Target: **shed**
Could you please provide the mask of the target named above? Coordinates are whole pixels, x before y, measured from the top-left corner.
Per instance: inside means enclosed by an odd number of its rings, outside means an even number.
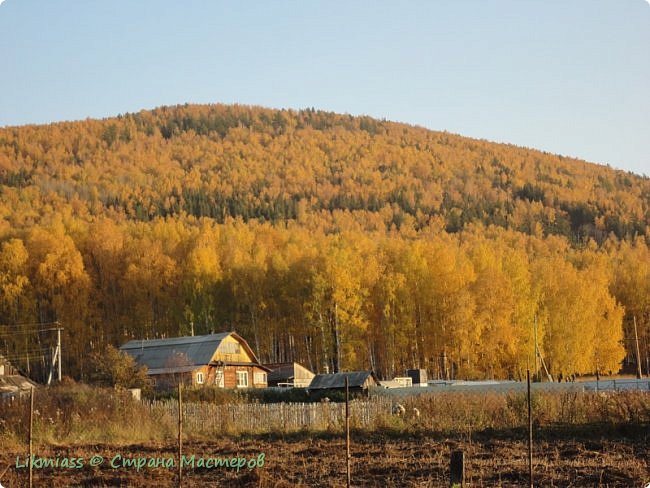
[[[264,364],[272,371],[267,375],[268,386],[293,387],[300,388],[305,388],[309,387],[315,374],[307,368],[295,362],[289,363],[276,363]]]
[[[32,381],[28,378],[20,374],[4,357],[0,356],[0,398],[7,398],[24,395],[29,393],[31,389],[37,387],[37,384]]]
[[[378,382],[372,371],[361,371],[359,372],[343,372],[331,374],[319,374],[314,377],[309,387],[309,390],[341,390],[345,388],[345,378],[348,377],[348,385],[351,390],[360,390],[364,391],[373,386],[377,386]]]
[[[412,381],[412,386],[422,386],[426,387],[428,383],[427,378],[427,371],[424,369],[407,369],[407,375]]]

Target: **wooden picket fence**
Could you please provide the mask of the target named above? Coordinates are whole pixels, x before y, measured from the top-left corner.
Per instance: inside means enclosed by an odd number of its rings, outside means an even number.
[[[205,433],[216,432],[272,432],[277,431],[288,432],[302,430],[337,430],[345,425],[345,403],[313,403],[231,404],[219,405],[208,403],[187,403],[183,402],[183,424],[185,430]],[[379,417],[390,414],[392,407],[392,399],[381,396],[363,400],[354,400],[350,402],[351,426],[356,427],[371,426]],[[178,412],[178,402],[174,400],[144,402],[155,418],[165,417],[170,420],[177,418]]]

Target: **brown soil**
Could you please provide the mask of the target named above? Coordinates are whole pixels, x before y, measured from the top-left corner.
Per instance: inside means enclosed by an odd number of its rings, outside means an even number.
[[[527,446],[524,432],[497,433],[475,435],[473,439],[449,439],[439,435],[393,436],[355,433],[352,438],[352,485],[360,487],[447,487],[450,452],[462,448],[466,457],[466,478],[470,487],[500,487],[525,486],[527,482]],[[185,468],[183,482],[184,487],[345,487],[345,448],[343,436],[315,436],[303,435],[291,437],[230,439],[185,442],[183,453],[197,457],[230,457],[257,458],[260,453],[265,453],[264,467],[254,469],[200,468]],[[543,440],[536,441],[534,468],[537,486],[580,487],[641,487],[650,481],[650,444],[647,426],[633,431],[603,434],[586,430],[571,435],[546,432]],[[154,486],[158,488],[177,486],[177,468],[144,468],[138,472],[134,467],[113,469],[109,465],[111,458],[118,453],[125,457],[174,458],[176,446],[171,443],[167,445],[135,445],[118,447],[105,445],[35,448],[38,456],[83,457],[85,466],[80,469],[47,468],[34,470],[34,487],[103,487],[107,486],[136,487]],[[5,488],[27,486],[28,469],[15,469],[15,457],[24,453],[9,451],[0,456],[0,482]],[[89,460],[96,453],[106,458],[102,467],[89,467]],[[2,475],[9,462],[12,466]]]

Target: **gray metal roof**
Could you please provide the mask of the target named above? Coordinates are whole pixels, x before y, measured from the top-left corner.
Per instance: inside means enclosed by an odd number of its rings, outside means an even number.
[[[189,373],[195,370],[198,366],[180,366],[178,367],[156,368],[147,369],[147,375],[171,374]]]
[[[0,378],[0,397],[11,396],[23,392],[29,392],[32,387],[37,387],[37,384],[27,378],[20,375],[2,375]]]
[[[198,336],[182,337],[166,339],[142,340],[132,340],[120,347],[120,349],[132,356],[139,365],[146,365],[150,371],[167,372],[178,372],[182,369],[187,371],[186,367],[207,365],[222,341],[222,340],[233,333],[228,332],[223,333]]]
[[[352,388],[357,388],[367,386],[366,382],[369,378],[371,379],[370,384],[377,384],[372,371],[363,371],[361,372],[346,372],[331,374],[318,374],[313,378],[309,387],[310,390],[319,389],[326,389],[345,388],[345,378],[348,377],[349,387]]]
[[[264,365],[271,369],[267,376],[267,382],[286,382],[294,379],[295,374],[295,370],[294,363],[282,363],[278,364],[270,364]]]

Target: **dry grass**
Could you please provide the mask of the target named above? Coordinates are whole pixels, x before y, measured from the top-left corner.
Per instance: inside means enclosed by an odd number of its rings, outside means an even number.
[[[459,432],[469,433],[491,429],[508,429],[517,428],[527,424],[527,402],[525,393],[456,393],[458,394],[423,395],[399,400],[406,407],[407,415],[403,418],[394,417],[383,419],[385,427],[411,431],[444,432],[450,433]],[[576,426],[587,424],[628,424],[641,425],[650,423],[650,393],[641,391],[603,392],[599,393],[587,392],[565,391],[566,392],[542,392],[531,395],[533,422],[536,427],[557,425]],[[417,408],[420,413],[419,419],[407,414]]]
[[[450,451],[461,448],[467,453],[470,486],[521,486],[526,481],[526,403],[523,394],[465,393],[413,397],[400,400],[407,408],[407,416],[378,415],[370,425],[352,430],[355,486],[407,487],[446,486]],[[540,486],[639,486],[650,480],[650,393],[632,391],[613,393],[550,392],[535,394],[533,398],[535,430],[535,469]],[[126,393],[75,385],[38,391],[36,399],[35,426],[35,451],[41,456],[80,456],[89,459],[95,452],[107,457],[118,453],[150,457],[173,456],[175,452],[176,420],[172,415],[156,415],[152,409],[131,399]],[[238,473],[227,470],[197,470],[187,473],[184,486],[242,486],[271,487],[308,486],[344,486],[344,438],[339,424],[328,432],[314,431],[283,432],[280,427],[269,433],[230,431],[205,433],[199,428],[187,428],[185,452],[200,455],[222,456],[267,454],[263,469],[245,470]],[[36,486],[174,486],[174,470],[160,469],[142,471],[86,467],[78,470],[44,470],[35,473]],[[27,402],[7,408],[0,406],[0,443],[4,451],[0,461],[0,473],[26,450]],[[10,468],[0,480],[6,486],[22,486],[27,472]],[[413,407],[420,409],[419,418],[411,414]]]
[[[34,426],[35,438],[44,444],[63,445],[98,442],[120,444],[169,441],[175,437],[177,425],[176,406],[171,399],[164,409],[133,400],[127,392],[78,385],[38,390],[35,399]],[[398,399],[407,409],[404,417],[391,416],[387,398],[378,400],[378,408],[371,409],[372,417],[361,424],[352,419],[352,425],[367,432],[383,432],[393,435],[426,433],[461,434],[469,438],[474,433],[489,430],[504,430],[522,428],[527,422],[527,406],[525,393],[458,393],[424,395]],[[532,398],[534,424],[536,428],[559,426],[566,428],[584,425],[627,425],[644,426],[650,424],[650,392],[634,391],[599,393],[566,391],[535,393]],[[305,427],[287,430],[286,424],[269,422],[255,423],[253,418],[268,415],[265,405],[239,405],[231,409],[203,404],[187,405],[193,415],[186,414],[185,434],[195,439],[219,436],[238,436],[244,434],[285,434],[293,430],[304,432],[342,432],[342,419],[332,423],[317,423],[313,428]],[[28,400],[0,406],[0,441],[5,445],[24,447],[27,438]],[[244,418],[233,422],[218,414],[230,410],[248,412],[240,415],[251,418],[250,426]],[[414,407],[420,411],[419,418],[412,414]]]
[[[34,437],[40,444],[51,445],[65,445],[89,443],[129,443],[155,440],[164,441],[174,437],[176,426],[170,419],[153,418],[145,406],[133,400],[128,392],[80,385],[38,389],[35,394],[34,421]],[[25,448],[28,436],[29,402],[27,397],[19,401],[0,404],[0,444]]]

